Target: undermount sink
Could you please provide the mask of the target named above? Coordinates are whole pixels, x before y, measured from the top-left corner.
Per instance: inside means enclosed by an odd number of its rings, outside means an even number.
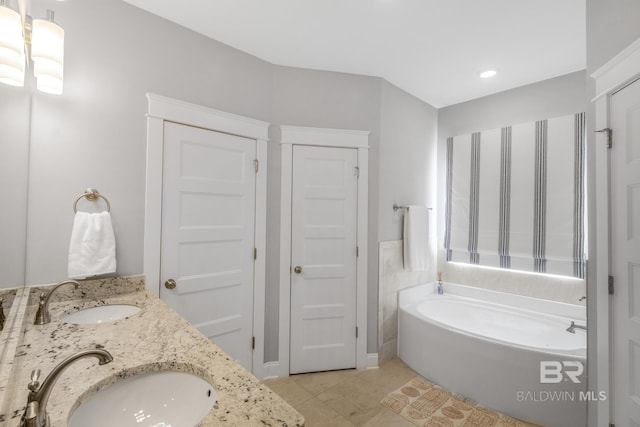
[[[78,324],[95,324],[107,322],[111,322],[132,316],[140,311],[140,308],[134,305],[124,304],[108,304],[110,305],[95,306],[70,313],[64,316],[62,320],[67,323]]]
[[[98,392],[74,411],[68,423],[68,427],[114,427],[169,427],[196,426],[209,413],[216,403],[216,393],[214,387],[203,379],[194,375],[180,372],[161,371],[144,373],[119,381]]]

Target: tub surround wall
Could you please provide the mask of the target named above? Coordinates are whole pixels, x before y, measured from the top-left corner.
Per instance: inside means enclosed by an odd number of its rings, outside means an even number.
[[[504,269],[498,269],[475,266],[476,265],[445,262],[442,266],[443,279],[448,282],[503,292],[578,305],[586,305],[586,299],[579,300],[586,295],[586,280],[562,276],[557,276],[536,274]]]
[[[33,318],[37,309],[37,296],[39,289],[24,288],[25,295],[19,301],[25,315],[15,321],[20,338],[16,348],[13,373],[3,388],[5,397],[0,416],[0,426],[17,427],[27,398],[31,369],[39,368],[45,376],[64,358],[79,351],[102,346],[113,355],[114,362],[99,367],[93,360],[72,364],[54,387],[47,407],[53,427],[65,425],[70,413],[95,392],[123,378],[143,372],[168,370],[192,373],[205,379],[216,387],[219,408],[212,410],[202,422],[201,426],[236,425],[304,425],[303,417],[219,348],[208,340],[160,300],[146,291],[142,277],[108,279],[82,283],[78,290],[70,285],[60,289],[50,304],[51,323],[44,325],[33,325]],[[88,307],[111,303],[133,304],[143,308],[140,312],[126,319],[98,325],[75,325],[63,323],[59,319],[66,313]]]
[[[397,355],[398,319],[398,291],[403,289],[432,281],[435,277],[435,260],[427,271],[417,272],[411,272],[404,269],[403,264],[403,241],[399,240],[379,242],[379,283],[378,330],[378,349],[379,363],[383,363]]]

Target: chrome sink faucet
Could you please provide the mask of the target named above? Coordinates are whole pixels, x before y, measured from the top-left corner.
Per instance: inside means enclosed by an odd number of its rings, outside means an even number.
[[[46,410],[46,406],[53,387],[61,374],[69,365],[78,360],[87,357],[97,357],[99,365],[109,364],[113,359],[111,354],[105,350],[99,349],[81,351],[67,358],[55,367],[44,380],[41,385],[38,381],[40,374],[40,369],[32,371],[31,377],[31,381],[28,385],[29,391],[28,402],[25,411],[21,420],[20,427],[50,427],[48,416]]]
[[[72,280],[66,280],[56,284],[46,295],[44,292],[40,294],[39,306],[34,322],[35,325],[41,325],[46,324],[50,322],[50,315],[48,309],[50,299],[53,293],[60,287],[66,284],[74,284],[76,290],[79,285],[78,281]]]
[[[568,332],[575,334],[575,329],[581,329],[586,331],[588,327],[584,326],[575,324],[575,322],[573,321],[571,321],[571,325],[565,330]]]

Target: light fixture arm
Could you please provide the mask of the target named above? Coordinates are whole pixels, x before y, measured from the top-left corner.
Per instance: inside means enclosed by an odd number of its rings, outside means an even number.
[[[18,0],[18,11],[21,17],[23,23],[26,23],[27,13],[27,0]]]

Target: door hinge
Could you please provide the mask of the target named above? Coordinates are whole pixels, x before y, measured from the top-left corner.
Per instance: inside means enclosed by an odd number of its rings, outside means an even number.
[[[356,325],[356,332],[355,330],[356,334],[355,333],[356,337],[357,339],[358,337],[358,328]]]
[[[251,345],[252,349],[255,349],[255,336],[253,336],[252,339]]]
[[[609,295],[613,295],[614,293],[614,277],[612,276],[608,276],[608,293]]]
[[[355,167],[354,168],[356,177],[359,178],[360,174],[360,170],[358,166],[357,166]]]
[[[256,159],[254,160],[255,172],[258,173],[259,167],[259,160]]]
[[[356,246],[356,257],[359,257],[359,246]]]
[[[254,250],[253,255],[255,261],[257,258],[257,248],[254,247]]]
[[[606,148],[610,149],[611,147],[612,149],[612,129],[610,128],[603,128],[603,129],[595,131],[595,132],[600,133],[606,133],[606,137],[607,139],[606,144]]]
[[[609,427],[615,427],[615,424],[613,423],[609,423]]]

